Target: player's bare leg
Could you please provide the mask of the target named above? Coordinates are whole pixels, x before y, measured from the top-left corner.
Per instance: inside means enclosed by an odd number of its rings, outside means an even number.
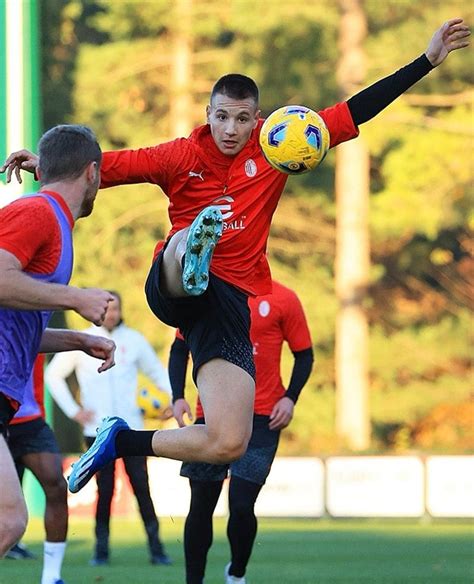
[[[97,438],[89,449],[74,466],[69,479],[69,491],[76,492],[83,488],[96,472],[113,459],[121,456],[146,455],[153,455],[184,461],[223,464],[240,458],[246,450],[252,431],[253,411],[255,384],[252,376],[239,367],[225,360],[218,358],[211,360],[200,367],[197,377],[197,384],[206,418],[206,424],[188,426],[183,428],[148,432],[130,430],[128,424],[120,418],[114,417],[106,418],[98,429]],[[146,445],[139,440],[140,433],[146,439]]]
[[[38,480],[45,494],[46,503],[44,520],[46,536],[46,540],[50,542],[64,542],[67,536],[68,522],[67,491],[67,485],[62,472],[62,468],[60,456],[54,453],[45,452],[41,453],[34,453],[23,456],[22,461],[26,468],[30,469]]]
[[[21,487],[16,470],[4,437],[0,435],[0,465],[2,477],[2,484],[0,490],[0,557],[3,557],[8,550],[21,538],[26,529],[28,518],[28,514]]]
[[[245,452],[252,430],[253,409],[255,386],[253,377],[242,368],[222,358],[214,358],[199,367],[196,381],[206,418],[206,425],[154,432],[149,443],[142,442],[142,438],[149,440],[147,435],[131,437],[126,431],[131,429],[122,418],[106,418],[98,430],[97,438],[89,449],[73,467],[69,480],[70,492],[78,492],[98,470],[111,460],[120,456],[147,455],[153,454],[183,461],[200,461],[219,464],[229,462],[238,458]],[[190,227],[175,234],[166,246],[160,268],[160,288],[163,295],[171,297],[199,296],[206,291],[209,279],[209,268],[213,252],[222,234],[223,226],[222,212],[215,206],[210,206],[201,211]]]
[[[160,289],[166,296],[179,298],[188,296],[183,287],[182,280],[182,258],[185,253],[186,247],[186,239],[190,228],[185,228],[174,235],[169,242],[163,254],[163,260],[160,272]]]
[[[255,384],[251,376],[238,366],[222,359],[214,359],[200,367],[197,377],[198,390],[205,415],[206,425],[194,425],[174,430],[156,431],[153,436],[152,447],[155,455],[186,461],[200,461],[218,464],[226,463],[238,458],[245,452],[252,430],[253,411]]]
[[[67,487],[63,474],[60,454],[46,452],[26,454],[22,458],[22,462],[26,468],[30,469],[38,480],[45,494],[46,501],[44,521],[46,536],[44,545],[42,579],[41,583],[61,582],[61,572],[66,546],[66,541],[68,525]]]

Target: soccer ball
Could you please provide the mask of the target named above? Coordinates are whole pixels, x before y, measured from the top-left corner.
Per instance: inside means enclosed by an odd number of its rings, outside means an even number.
[[[265,121],[260,131],[260,145],[267,162],[275,169],[287,174],[300,174],[308,172],[318,166],[324,158],[329,148],[330,142],[329,132],[323,119],[315,111],[303,106],[291,105],[280,108],[272,113]]]
[[[153,419],[160,418],[163,414],[164,410],[169,406],[169,398],[168,394],[154,387],[150,388],[140,388],[137,395],[137,405],[142,414],[145,418]]]

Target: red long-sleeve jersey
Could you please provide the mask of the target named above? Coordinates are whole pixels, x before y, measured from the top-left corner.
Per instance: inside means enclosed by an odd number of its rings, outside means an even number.
[[[243,150],[234,157],[228,157],[220,152],[214,142],[208,125],[201,126],[192,132],[189,138],[182,138],[153,147],[104,153],[101,171],[101,187],[147,182],[159,185],[169,199],[169,216],[172,226],[169,236],[191,224],[198,213],[207,206],[216,205],[221,208],[224,220],[224,231],[212,259],[211,272],[253,296],[271,293],[271,279],[269,266],[266,257],[266,249],[271,221],[288,176],[273,169],[264,158],[259,145],[258,136],[264,120],[260,120]],[[328,127],[331,139],[331,147],[358,136],[358,130],[354,124],[347,103],[343,102],[319,112]],[[155,257],[164,244],[160,241],[155,248]]]

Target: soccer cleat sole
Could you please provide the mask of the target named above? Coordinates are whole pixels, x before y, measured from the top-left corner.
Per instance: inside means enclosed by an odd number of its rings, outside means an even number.
[[[221,236],[223,231],[223,220],[221,211],[218,207],[212,206],[203,210],[196,218],[190,228],[187,239],[184,267],[182,277],[183,288],[187,294],[195,296],[203,294],[207,288],[209,280],[209,270],[212,257],[215,247]]]

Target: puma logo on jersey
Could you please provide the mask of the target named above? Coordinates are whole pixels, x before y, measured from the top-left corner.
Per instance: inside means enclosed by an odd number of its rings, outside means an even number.
[[[203,170],[198,173],[193,171],[189,171],[188,176],[191,177],[196,177],[200,179],[202,181],[204,181],[203,174],[204,171]]]

